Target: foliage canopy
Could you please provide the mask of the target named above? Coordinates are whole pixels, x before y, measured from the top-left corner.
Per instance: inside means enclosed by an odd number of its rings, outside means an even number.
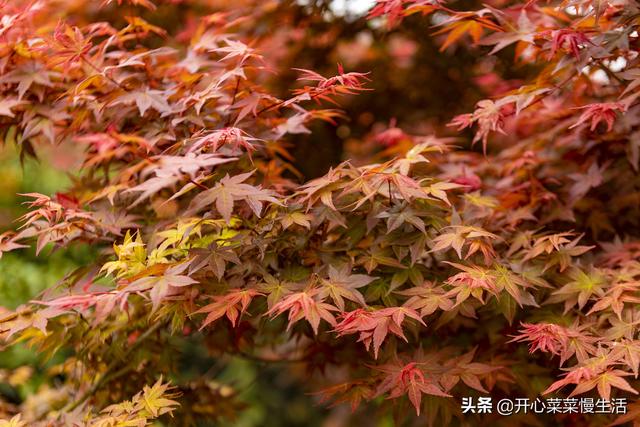
[[[97,249],[95,258],[31,301],[0,315],[1,338],[8,347],[23,342],[59,362],[47,368],[47,382],[20,405],[3,404],[8,425],[145,426],[156,418],[179,425],[234,417],[244,409],[238,390],[215,379],[215,367],[196,378],[181,378],[178,353],[185,342],[199,346],[222,365],[229,356],[285,366],[324,402],[347,403],[356,412],[364,405],[393,415],[398,423],[423,419],[436,426],[481,421],[459,411],[461,396],[589,395],[606,399],[638,395],[640,291],[640,139],[639,4],[630,0],[491,1],[486,4],[432,0],[378,0],[368,16],[374,37],[400,36],[390,60],[399,70],[421,42],[409,29],[427,25],[443,56],[473,52],[476,88],[486,94],[470,111],[422,127],[420,117],[408,113],[384,129],[377,128],[344,146],[350,159],[305,182],[290,152],[296,142],[350,118],[366,127],[364,116],[350,117],[358,97],[375,97],[376,74],[342,65],[321,73],[290,62],[304,49],[305,32],[319,31],[331,44],[349,24],[289,2],[178,0],[66,0],[0,1],[0,127],[5,143],[18,145],[23,156],[33,156],[43,144],[71,144],[82,148],[82,167],[70,186],[55,194],[24,193],[29,209],[20,219],[20,228],[0,235],[0,254],[33,245],[40,254],[85,243]],[[554,424],[640,422],[640,405],[634,402],[623,417],[580,418],[557,415]],[[508,425],[530,425],[531,414],[509,417]],[[383,100],[391,115],[399,98]]]

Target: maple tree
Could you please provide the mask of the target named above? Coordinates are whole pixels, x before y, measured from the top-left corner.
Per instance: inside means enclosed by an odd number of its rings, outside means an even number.
[[[306,32],[320,31],[326,47],[341,37],[339,26],[318,11],[287,1],[126,0],[95,2],[87,0],[0,1],[0,130],[5,144],[16,144],[24,158],[36,156],[39,146],[70,144],[82,150],[82,165],[69,186],[53,194],[22,193],[27,209],[15,228],[0,233],[0,255],[32,246],[42,258],[59,249],[89,245],[97,251],[94,259],[26,303],[0,312],[0,338],[6,349],[26,344],[48,359],[43,380],[22,402],[0,402],[1,425],[147,425],[156,419],[175,426],[235,418],[245,409],[241,390],[214,375],[234,358],[281,366],[324,404],[347,403],[355,414],[344,425],[358,425],[357,412],[374,408],[397,423],[443,425],[506,421],[495,414],[462,414],[458,404],[463,396],[527,397],[550,396],[634,397],[639,392],[640,246],[639,46],[640,6],[631,0],[490,1],[457,3],[434,0],[378,0],[368,13],[369,36],[389,39],[391,69],[403,69],[421,44],[436,43],[443,58],[454,52],[473,63],[474,80],[486,99],[459,100],[471,110],[425,124],[424,116],[403,114],[397,99],[383,100],[386,113],[400,118],[376,127],[368,110],[357,113],[359,97],[376,102],[376,72],[346,64],[324,64],[316,72],[305,59]],[[310,179],[298,169],[294,147],[335,126],[344,135],[349,117],[366,130],[344,142],[345,159]],[[548,416],[552,425],[640,423],[637,401],[625,416]],[[195,378],[181,375],[180,354],[187,345],[205,353],[213,365]],[[531,425],[530,413],[509,417],[508,425]],[[347,50],[355,56],[357,43],[374,46],[364,35]],[[423,31],[418,38],[409,30],[415,25]],[[424,35],[424,22],[434,28]]]

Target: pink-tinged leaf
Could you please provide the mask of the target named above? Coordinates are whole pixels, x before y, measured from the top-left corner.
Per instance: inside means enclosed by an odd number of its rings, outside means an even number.
[[[267,190],[244,183],[254,172],[243,173],[232,177],[228,175],[224,177],[212,188],[201,192],[191,201],[190,211],[197,212],[211,203],[215,203],[216,209],[227,223],[230,221],[236,201],[244,201],[249,206],[256,216],[260,217],[262,212],[262,206],[263,202],[270,202],[276,204],[281,204],[272,191]]]
[[[415,310],[405,307],[390,307],[374,311],[367,311],[363,309],[357,309],[351,312],[347,312],[342,314],[340,322],[336,325],[335,330],[339,336],[354,334],[359,334],[358,341],[363,342],[368,351],[373,344],[374,357],[377,358],[379,350],[386,337],[391,333],[407,341],[401,328],[406,316],[414,319],[424,326],[426,325],[419,314]]]
[[[315,334],[317,334],[321,318],[326,321],[331,325],[335,327],[336,323],[334,315],[330,312],[339,310],[337,308],[329,304],[322,302],[318,295],[319,293],[317,289],[312,289],[294,293],[288,295],[281,301],[273,306],[266,314],[274,317],[286,312],[288,312],[288,329],[290,329],[294,323],[304,318],[310,323]]]
[[[577,122],[569,128],[575,128],[586,122],[590,122],[590,130],[594,131],[600,122],[604,122],[607,127],[607,131],[611,131],[612,129],[618,113],[625,113],[628,107],[623,102],[609,102],[605,103],[590,104],[578,108],[586,110],[581,115]]]
[[[0,101],[0,116],[4,116],[12,118],[16,116],[15,115],[12,110],[14,108],[18,106],[26,103],[27,102],[16,99],[5,98]]]
[[[120,96],[114,101],[112,101],[111,105],[130,105],[135,104],[139,111],[140,116],[144,116],[145,112],[151,108],[164,115],[168,114],[172,112],[172,108],[168,101],[168,93],[159,90],[147,89],[130,92]]]
[[[203,313],[208,313],[200,328],[202,329],[221,317],[226,316],[235,328],[238,319],[247,309],[253,298],[259,295],[265,295],[253,289],[234,289],[226,294],[213,297],[214,302],[203,307],[192,314]]]

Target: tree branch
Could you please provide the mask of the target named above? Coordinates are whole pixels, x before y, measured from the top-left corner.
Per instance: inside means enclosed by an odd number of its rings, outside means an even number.
[[[62,412],[71,412],[92,396],[102,387],[109,382],[120,377],[134,368],[132,365],[127,365],[117,370],[116,369],[119,361],[113,361],[107,368],[104,374],[90,389],[83,393],[80,397],[63,408]],[[125,359],[134,351],[147,339],[163,325],[163,322],[158,322],[145,331],[123,355]]]

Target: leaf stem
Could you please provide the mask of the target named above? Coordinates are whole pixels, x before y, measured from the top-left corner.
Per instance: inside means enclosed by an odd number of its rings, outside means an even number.
[[[92,396],[102,387],[109,382],[120,377],[134,368],[132,365],[127,365],[115,371],[119,361],[115,360],[107,368],[104,374],[90,389],[83,393],[80,397],[63,408],[62,412],[71,412]],[[123,355],[125,359],[134,351],[147,339],[163,325],[163,322],[158,322],[153,325],[143,333]]]

